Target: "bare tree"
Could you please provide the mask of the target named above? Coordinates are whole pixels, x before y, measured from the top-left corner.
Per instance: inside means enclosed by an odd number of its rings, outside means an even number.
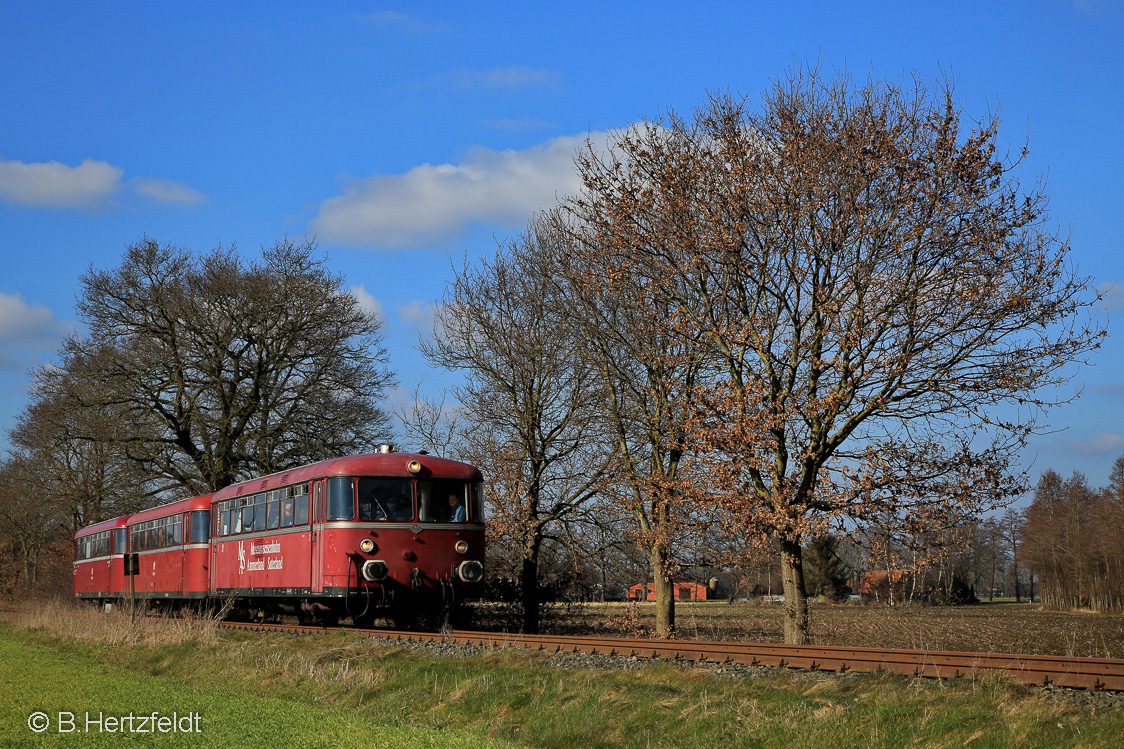
[[[599,429],[594,376],[577,349],[583,344],[555,312],[547,236],[533,224],[521,238],[502,244],[492,259],[456,271],[437,314],[432,342],[423,340],[420,347],[427,359],[436,365],[466,374],[466,383],[453,391],[463,408],[464,438],[460,452],[480,467],[488,479],[485,490],[490,501],[489,537],[514,546],[519,556],[524,632],[538,632],[540,613],[540,568],[543,545],[554,525],[565,522],[597,494],[608,457]],[[409,417],[422,425],[434,422],[433,408]]]
[[[830,78],[800,66],[775,82],[757,111],[728,96],[717,96],[690,121],[673,114],[617,134],[607,155],[589,149],[577,158],[585,189],[569,203],[570,214],[585,228],[589,248],[600,248],[606,285],[627,286],[637,278],[657,284],[668,293],[665,331],[688,341],[702,335],[711,349],[714,376],[702,380],[698,409],[684,425],[703,459],[710,459],[710,483],[699,501],[718,501],[747,534],[780,541],[786,602],[785,640],[805,643],[809,624],[800,541],[833,525],[843,533],[872,518],[893,517],[900,529],[926,530],[1004,503],[1022,491],[1022,478],[1010,472],[1013,458],[1043,410],[1064,398],[1065,367],[1097,347],[1104,333],[1086,313],[1096,301],[1087,281],[1068,267],[1069,244],[1050,227],[1045,189],[1040,183],[1025,189],[1016,178],[1022,157],[1008,158],[998,149],[998,116],[966,122],[947,82],[933,92],[918,78],[911,87],[874,79],[859,87],[845,74]]]
[[[14,587],[30,592],[39,592],[43,581],[49,547],[68,533],[66,519],[45,489],[42,482],[48,475],[34,459],[25,455],[15,455],[0,463],[0,548],[7,546],[15,565]]]
[[[362,451],[387,437],[390,420],[377,404],[392,380],[377,318],[363,311],[311,244],[283,240],[262,251],[261,261],[245,262],[229,247],[199,255],[146,238],[127,247],[121,266],[108,272],[91,268],[83,277],[77,308],[89,334],[69,338],[62,347],[62,368],[39,371],[39,386],[45,396],[65,398],[86,407],[114,409],[127,428],[112,438],[125,454],[168,486],[180,486],[195,494],[215,490],[245,476],[270,472],[336,454]]]
[[[1019,570],[1020,556],[1019,550],[1021,545],[1024,522],[1024,517],[1023,513],[1013,508],[1008,508],[1003,514],[1001,524],[1001,539],[1005,546],[1006,553],[1010,559],[1011,567],[1010,581],[1017,604],[1021,602],[1020,574]]]
[[[1020,551],[1024,561],[1038,577],[1042,604],[1052,608],[1090,608],[1097,611],[1118,612],[1124,610],[1124,547],[1121,537],[1124,526],[1124,504],[1120,495],[1121,479],[1124,474],[1124,460],[1118,460],[1113,469],[1108,487],[1098,490],[1091,488],[1082,474],[1075,473],[1065,481],[1052,469],[1044,472],[1035,488],[1033,500],[1026,510],[1022,528]]]
[[[10,434],[10,439],[21,455],[35,462],[41,501],[53,504],[62,516],[71,536],[86,525],[137,511],[151,502],[156,489],[136,463],[126,459],[116,442],[124,436],[125,421],[117,417],[116,409],[82,407],[66,397],[35,397]]]
[[[568,222],[564,213],[556,212],[549,217],[557,246],[564,248],[553,265],[560,288],[559,298],[566,300],[564,319],[585,341],[579,353],[597,379],[601,400],[600,418],[617,446],[610,484],[619,507],[636,522],[638,543],[647,552],[656,598],[656,633],[662,637],[672,636],[675,629],[673,578],[681,566],[675,552],[676,542],[697,531],[689,498],[691,445],[685,426],[703,369],[706,344],[701,333],[676,329],[677,310],[691,294],[687,284],[673,277],[648,275],[642,266],[622,268],[592,224]]]

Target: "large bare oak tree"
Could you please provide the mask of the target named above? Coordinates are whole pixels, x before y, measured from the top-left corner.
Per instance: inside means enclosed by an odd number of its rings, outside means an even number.
[[[389,435],[389,418],[378,405],[392,380],[377,318],[363,310],[311,244],[284,240],[262,250],[261,260],[245,261],[231,247],[200,254],[145,238],[127,247],[121,265],[111,270],[90,269],[83,277],[77,309],[88,333],[70,337],[63,345],[60,366],[38,372],[42,396],[94,409],[110,410],[125,424],[109,438],[166,489],[199,493],[213,491],[247,476],[272,472],[322,458],[369,449]]]

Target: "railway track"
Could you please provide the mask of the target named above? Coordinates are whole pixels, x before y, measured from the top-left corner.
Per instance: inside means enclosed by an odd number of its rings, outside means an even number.
[[[1117,659],[842,647],[808,645],[804,646],[710,641],[507,634],[456,630],[444,633],[376,630],[352,630],[391,640],[417,642],[448,642],[489,647],[509,647],[552,652],[568,652],[700,662],[724,663],[844,673],[851,672],[886,672],[930,678],[950,679],[1000,672],[1019,682],[1032,685],[1124,692],[1124,659]],[[304,633],[326,633],[333,631],[317,626],[223,622],[222,626],[234,629]]]

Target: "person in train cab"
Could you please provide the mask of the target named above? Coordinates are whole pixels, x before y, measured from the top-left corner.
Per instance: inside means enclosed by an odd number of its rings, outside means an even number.
[[[451,522],[458,523],[466,522],[466,514],[464,504],[460,497],[454,494],[449,494],[449,503],[451,510]]]
[[[407,507],[400,496],[392,494],[385,499],[387,510],[387,519],[393,521],[402,521],[410,519],[411,512],[409,507]]]

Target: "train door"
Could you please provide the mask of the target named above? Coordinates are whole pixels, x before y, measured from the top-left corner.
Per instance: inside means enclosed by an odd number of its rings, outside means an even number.
[[[222,538],[221,532],[222,514],[220,504],[214,504],[211,516],[210,540],[208,554],[209,563],[208,570],[208,592],[212,595],[217,595],[219,566],[218,561],[219,548],[220,544],[217,540]]]
[[[317,593],[322,592],[323,586],[322,563],[323,556],[322,549],[323,525],[325,502],[325,480],[321,479],[311,482],[311,514],[310,518],[311,526],[311,550],[311,593]]]
[[[179,591],[184,596],[190,592],[189,570],[190,570],[188,545],[190,544],[191,512],[183,512],[181,518],[178,542],[180,543],[179,568],[178,578],[180,582]]]

